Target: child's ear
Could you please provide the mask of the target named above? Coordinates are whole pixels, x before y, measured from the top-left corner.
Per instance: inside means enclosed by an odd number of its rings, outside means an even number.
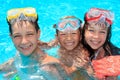
[[[12,34],[10,34],[9,35],[12,39]]]
[[[40,30],[38,30],[37,34],[38,36],[38,40],[40,36]]]
[[[58,41],[58,35],[56,33],[55,37]]]
[[[55,45],[58,45],[59,43],[58,35],[56,33],[55,37],[56,36],[54,41]]]
[[[82,34],[80,37],[80,42],[82,39]]]
[[[81,24],[81,29],[83,29],[84,25],[84,23]]]

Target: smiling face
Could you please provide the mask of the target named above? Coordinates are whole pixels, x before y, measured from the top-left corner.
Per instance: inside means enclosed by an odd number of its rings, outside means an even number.
[[[37,47],[37,40],[38,42],[40,32],[38,32],[40,31],[36,32],[35,27],[36,26],[32,24],[34,23],[30,23],[29,21],[20,21],[22,22],[17,22],[13,25],[12,26],[11,30],[12,28],[12,32],[11,37],[16,48],[16,49],[22,53],[23,53],[23,55],[29,56],[30,55],[36,51]]]
[[[61,47],[65,48],[67,50],[72,50],[77,47],[78,43],[79,45],[80,37],[80,30],[78,29],[76,30],[72,30],[62,31],[58,31],[58,33],[57,37],[60,43]]]
[[[101,48],[99,47],[103,46],[104,42],[105,43],[107,35],[107,32],[108,28],[103,24],[90,23],[89,25],[88,23],[87,29],[85,31],[85,40],[90,47],[95,50]]]

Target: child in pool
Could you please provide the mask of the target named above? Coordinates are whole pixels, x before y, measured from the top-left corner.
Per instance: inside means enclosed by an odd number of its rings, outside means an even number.
[[[14,80],[16,79],[23,80],[68,80],[66,79],[65,79],[66,75],[62,68],[59,64],[59,61],[56,59],[52,57],[47,55],[43,50],[38,47],[38,42],[40,34],[40,30],[37,21],[38,21],[38,17],[35,8],[29,7],[27,8],[21,8],[13,9],[9,10],[7,15],[7,19],[9,26],[10,36],[14,44],[14,45],[18,51],[16,56],[15,57],[11,59],[7,62],[1,65],[0,66],[0,72],[5,72],[6,74],[4,75],[7,80],[9,79],[10,80],[16,75],[17,77],[14,78]]]
[[[113,19],[114,17],[112,12],[107,10],[95,8],[91,8],[85,15],[84,19],[85,21],[82,34],[82,42],[85,48],[88,49],[88,50],[90,54],[90,56],[89,56],[91,60],[92,62],[92,60],[96,60],[101,59],[107,56],[116,55],[118,55],[120,51],[120,49],[115,46],[110,42],[111,34],[111,28],[113,21]],[[106,76],[103,78],[99,80],[114,80],[118,79],[116,77]]]
[[[82,74],[80,70],[76,69],[79,67],[79,69],[82,68],[86,67],[85,66],[88,62],[88,55],[89,57],[87,50],[85,49],[84,48],[82,44],[81,43],[81,29],[82,21],[78,18],[74,16],[66,16],[62,18],[58,21],[59,22],[55,24],[54,27],[56,30],[56,40],[53,41],[55,42],[49,43],[47,44],[50,45],[59,45],[59,50],[58,52],[60,56],[59,59],[61,63],[67,72],[72,78],[72,80],[90,80],[90,76],[89,78],[88,74],[83,74],[83,71]]]

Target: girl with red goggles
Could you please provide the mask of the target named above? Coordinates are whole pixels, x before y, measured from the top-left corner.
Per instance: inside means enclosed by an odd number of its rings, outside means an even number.
[[[101,59],[108,56],[118,55],[120,51],[120,48],[119,48],[112,44],[110,40],[111,36],[111,28],[113,21],[114,16],[112,12],[111,11],[97,8],[91,8],[85,15],[84,20],[85,22],[82,33],[82,42],[85,48],[87,48],[90,54],[90,57],[89,55],[91,66],[92,66],[94,70],[93,71],[95,75],[93,75],[93,76],[98,79],[97,80],[101,79],[99,80],[116,80],[119,72],[117,72],[113,75],[114,73],[106,74],[102,74],[107,72],[108,72],[108,71],[102,68],[103,67],[107,65],[101,64],[97,65],[98,61],[97,63],[98,58],[102,63],[109,63],[106,60],[106,59],[103,61],[99,59]],[[99,66],[100,66],[101,66],[101,68],[95,68]],[[109,58],[114,60],[114,58],[108,57]],[[112,63],[111,61],[110,65],[111,67]],[[98,71],[100,75],[99,77],[98,75]],[[109,66],[108,64],[107,68]],[[120,70],[117,68],[116,68],[116,69]],[[93,65],[92,63],[93,60]],[[111,68],[113,68],[112,66]],[[112,76],[110,75],[112,75],[114,76]],[[113,62],[114,63],[116,62]]]

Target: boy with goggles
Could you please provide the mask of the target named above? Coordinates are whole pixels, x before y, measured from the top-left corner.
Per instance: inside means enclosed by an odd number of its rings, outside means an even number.
[[[56,30],[56,40],[52,40],[54,41],[47,44],[50,46],[59,46],[58,52],[59,56],[59,59],[61,63],[70,77],[73,78],[70,80],[89,80],[91,79],[85,71],[85,73],[81,72],[81,69],[87,68],[88,67],[84,67],[88,64],[88,57],[89,55],[86,49],[84,49],[83,45],[81,43],[81,29],[82,21],[78,18],[74,16],[66,16],[62,18],[58,21],[58,23],[53,26]]]
[[[85,15],[84,19],[85,23],[83,28],[82,37],[82,42],[85,48],[88,49],[88,50],[90,54],[90,57],[89,55],[91,66],[93,67],[94,71],[93,76],[98,80],[117,80],[117,75],[115,74],[117,74],[119,70],[120,69],[116,68],[117,69],[115,73],[110,73],[110,74],[106,72],[109,72],[107,68],[105,67],[110,67],[112,70],[112,68],[116,69],[113,67],[111,67],[112,65],[112,63],[108,64],[110,65],[104,65],[101,63],[107,63],[109,62],[105,59],[102,59],[106,57],[107,57],[110,59],[114,61],[115,59],[112,57],[108,57],[108,56],[114,55],[118,55],[120,51],[120,48],[118,48],[115,46],[110,42],[111,34],[111,24],[112,26],[114,16],[112,12],[111,11],[97,8],[91,8]],[[113,62],[113,63],[117,63],[115,62]]]
[[[8,80],[67,80],[66,78],[66,74],[56,58],[49,56],[45,53],[44,52],[39,46],[41,46],[40,44],[38,47],[38,43],[40,34],[40,30],[37,22],[38,20],[37,14],[35,9],[33,8],[19,8],[17,9],[13,9],[8,11],[7,19],[9,26],[10,36],[17,50],[17,52],[16,56],[11,59],[7,62],[1,65],[0,66],[0,72],[1,72],[5,73],[4,78]]]

